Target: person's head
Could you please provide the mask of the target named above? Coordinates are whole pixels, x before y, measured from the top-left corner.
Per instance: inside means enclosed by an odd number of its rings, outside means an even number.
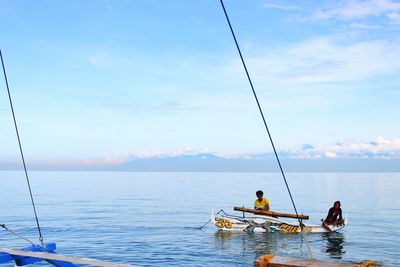
[[[342,206],[341,205],[340,201],[335,201],[334,204],[334,208],[336,209],[338,209]]]
[[[256,192],[257,199],[258,198],[260,200],[262,200],[263,196],[263,191],[259,190]]]

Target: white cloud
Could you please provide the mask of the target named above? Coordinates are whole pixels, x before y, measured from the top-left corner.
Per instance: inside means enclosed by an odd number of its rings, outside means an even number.
[[[288,47],[272,49],[265,53],[261,53],[255,57],[248,57],[247,61],[250,68],[255,79],[266,82],[276,81],[277,82],[282,81],[298,83],[307,83],[330,82],[353,81],[365,80],[383,75],[389,75],[395,73],[400,70],[400,40],[359,41],[353,43],[349,43],[344,39],[321,37],[297,43]],[[238,65],[228,61],[225,67],[225,71],[231,75],[243,72]]]
[[[194,153],[194,150],[190,147],[188,147],[183,149],[171,151],[166,151],[150,150],[138,152],[134,153],[129,156],[130,159],[140,159],[153,158],[172,157],[179,156],[184,154],[189,155]]]
[[[124,163],[126,160],[126,158],[111,157],[107,157],[102,159],[96,160],[82,160],[84,161],[78,163],[82,163],[80,164],[87,166],[93,166],[112,165],[116,165]]]
[[[375,141],[354,141],[350,140],[338,143],[321,146],[317,146],[309,144],[302,145],[299,149],[295,149],[279,152],[281,158],[304,159],[320,159],[324,158],[333,159],[350,159],[380,159],[384,160],[389,159],[400,159],[400,138],[389,140],[382,136],[378,136]],[[166,158],[185,156],[194,156],[199,155],[201,159],[208,160],[209,158],[205,153],[223,158],[228,160],[231,159],[253,160],[269,158],[272,159],[275,157],[271,153],[256,155],[235,152],[231,153],[215,153],[211,148],[195,149],[189,146],[179,150],[167,151],[149,150],[131,154],[132,155],[121,157],[108,157],[100,159],[94,159],[78,161],[56,161],[46,162],[51,166],[74,166],[78,167],[83,166],[87,167],[112,166],[139,159]]]
[[[322,146],[317,146],[309,144],[302,145],[299,149],[292,149],[285,152],[279,152],[280,156],[284,157],[302,159],[339,158],[355,158],[359,159],[363,158],[386,159],[400,159],[400,138],[389,140],[382,136],[378,136],[375,141],[358,141],[350,140]],[[205,153],[215,155],[227,159],[242,159],[247,160],[260,158],[260,155],[254,155],[246,153],[233,152],[229,153],[218,153],[209,148],[195,149],[187,147],[182,149],[168,152],[154,151],[144,151],[130,155],[126,160],[131,159],[161,158],[166,157],[172,157],[188,155],[197,155]]]
[[[210,154],[215,154],[215,152],[212,148],[208,147],[200,148],[201,149],[196,149],[190,146],[186,146],[186,147],[180,149],[169,151],[149,150],[137,152],[131,154],[126,158],[129,159],[140,159],[155,158],[174,157],[186,155]]]
[[[105,52],[97,52],[89,56],[88,61],[91,65],[93,65],[97,67],[109,67],[117,65],[127,65],[129,62],[125,59],[121,57],[115,56]]]
[[[252,156],[248,154],[245,154],[237,152],[232,152],[234,153],[228,153],[220,154],[218,155],[226,159],[245,159],[247,160],[252,159]]]
[[[387,16],[392,23],[400,23],[400,13],[389,13]]]
[[[337,154],[333,152],[327,151],[326,153],[325,151],[325,156],[328,158],[337,158]]]
[[[349,24],[350,27],[355,29],[368,30],[372,30],[381,28],[380,26],[368,24],[367,23],[353,22]]]
[[[350,20],[363,19],[369,17],[378,17],[382,16],[390,19],[390,14],[398,14],[400,11],[400,3],[390,0],[368,0],[364,1],[356,0],[346,0],[344,1],[339,1],[333,6],[316,11],[313,15],[313,18],[325,20],[330,19],[335,19]]]
[[[46,161],[46,163],[44,163],[50,166],[56,166],[60,167],[61,166],[67,167],[80,166],[107,166],[118,165],[123,163],[127,161],[127,157],[104,157],[106,158],[95,159],[73,160],[56,160]],[[39,162],[35,162],[35,164],[41,164],[40,160]]]
[[[391,141],[387,140],[382,136],[378,136],[376,141],[377,141],[378,144],[385,145],[390,145],[391,143]],[[395,141],[397,141],[396,139]]]
[[[273,1],[266,1],[263,5],[262,3],[262,7],[269,9],[273,9],[288,10],[302,10],[299,6],[293,5],[291,5],[284,3]]]
[[[295,158],[299,159],[344,158],[351,158],[362,159],[366,158],[383,159],[400,159],[400,137],[392,140],[387,139],[382,136],[378,136],[375,141],[356,141],[350,140],[322,146],[317,146],[309,144],[303,145],[298,149],[293,149],[283,152],[279,152],[281,157]],[[236,152],[228,153],[217,153],[209,148],[195,149],[187,147],[182,149],[168,152],[154,151],[145,151],[133,154],[123,160],[157,158],[163,158],[190,155],[197,155],[205,153],[215,155],[227,159],[239,159],[248,160],[252,159],[263,158],[270,154],[260,155],[253,155],[246,153],[240,153]],[[102,162],[107,163],[104,160]]]
[[[364,158],[387,159],[396,159],[400,158],[400,138],[389,140],[382,136],[378,136],[375,141],[362,142],[356,141],[347,141],[343,142],[319,147],[315,147],[312,149],[304,149],[294,150],[290,152],[293,158],[316,158],[316,156],[330,158]]]
[[[201,149],[201,152],[204,153],[211,153],[214,151],[209,147],[205,147]]]
[[[172,153],[174,152],[168,153],[156,150],[149,150],[147,151],[143,151],[135,153],[130,155],[131,158],[136,159],[154,158],[158,157],[162,157],[170,155],[174,154]]]

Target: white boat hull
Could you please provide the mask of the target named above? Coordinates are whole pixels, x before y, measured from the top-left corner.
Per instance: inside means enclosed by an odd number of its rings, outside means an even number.
[[[243,217],[231,215],[227,214],[223,212],[221,215],[216,215],[212,214],[211,221],[215,227],[219,230],[223,231],[236,232],[272,232],[295,233],[301,233],[301,228],[298,222],[287,222],[274,217],[264,216]],[[321,225],[317,225],[305,224],[304,231],[308,233],[323,233],[330,232]],[[330,225],[331,230],[335,232],[341,230],[348,223],[346,218],[343,225],[337,227]]]

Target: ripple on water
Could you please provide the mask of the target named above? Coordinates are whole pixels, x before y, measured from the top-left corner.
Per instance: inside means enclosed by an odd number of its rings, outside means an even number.
[[[270,200],[272,208],[284,212],[291,212],[290,202],[279,174],[269,173],[166,173],[32,172],[31,177],[39,215],[46,240],[57,242],[60,252],[73,255],[150,266],[241,266],[249,266],[257,256],[270,253],[293,257],[307,257],[307,250],[301,236],[269,233],[254,234],[217,232],[209,227],[202,230],[195,229],[208,220],[212,209],[216,210],[223,209],[232,214],[232,206],[251,206],[256,189],[262,188]],[[400,229],[397,225],[400,217],[400,198],[395,197],[400,188],[400,174],[297,174],[289,173],[288,177],[296,203],[301,213],[310,215],[312,223],[319,223],[334,200],[341,199],[345,214],[349,216],[349,225],[340,233],[307,235],[315,257],[322,259],[334,259],[344,261],[359,261],[372,258],[394,266],[399,265],[398,258]],[[33,240],[38,240],[23,174],[19,172],[0,172],[0,208],[2,212],[2,222]],[[4,232],[0,232],[1,246],[18,247],[25,246],[26,242],[18,240]]]

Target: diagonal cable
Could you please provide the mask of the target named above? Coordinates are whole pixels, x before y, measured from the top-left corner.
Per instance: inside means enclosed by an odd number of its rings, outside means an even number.
[[[263,112],[255,90],[249,73],[244,59],[233,29],[228,15],[224,5],[223,0],[220,1],[222,7],[228,24],[238,52],[244,69],[251,88],[261,116],[270,142],[272,146],[278,165],[287,189],[289,195],[295,212],[298,217],[299,215],[290,189],[282,166],[276,149],[270,132]],[[298,218],[299,224],[301,227],[304,237],[305,235],[302,225],[302,221]],[[309,248],[309,253],[311,258],[313,258],[311,251]],[[308,246],[308,242],[306,242]],[[305,238],[306,241],[308,240]]]
[[[9,102],[12,114],[14,124],[18,142],[19,146],[20,153],[22,161],[26,179],[29,191],[31,201],[33,209],[37,227],[39,235],[39,239],[43,246],[43,238],[40,226],[38,217],[34,200],[32,192],[29,178],[27,170],[24,156],[21,142],[19,133],[15,114],[13,105],[10,91],[7,77],[6,70],[1,49],[0,50],[0,55],[2,66],[5,82],[8,95]]]

